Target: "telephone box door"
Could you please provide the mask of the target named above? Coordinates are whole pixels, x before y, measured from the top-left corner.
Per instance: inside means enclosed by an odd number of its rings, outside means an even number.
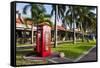
[[[49,56],[51,53],[51,27],[47,25],[41,25],[43,26],[39,26],[37,31],[36,44],[36,50],[39,56],[44,57]]]

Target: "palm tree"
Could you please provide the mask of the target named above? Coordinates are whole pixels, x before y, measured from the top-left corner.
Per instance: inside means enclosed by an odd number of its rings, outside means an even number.
[[[73,44],[76,43],[76,37],[75,33],[76,35],[75,30],[75,26],[77,22],[78,13],[78,9],[77,6],[68,6],[69,9],[68,10],[66,13],[65,20],[72,25],[74,26],[72,27],[70,26],[72,30],[73,28]]]
[[[54,14],[55,15],[55,24],[54,24],[55,32],[54,32],[54,39],[56,40],[54,41],[54,47],[56,47],[57,46],[57,21],[59,19],[63,20],[63,17],[64,17],[65,5],[52,5],[52,11],[51,11],[51,15],[53,15]],[[55,13],[55,14],[54,14]]]
[[[93,8],[95,7],[91,7],[77,6],[69,6],[69,8],[67,12],[66,13],[65,20],[71,24],[73,23],[74,24],[73,29],[73,43],[75,43],[75,38],[76,40],[75,35],[75,24],[79,24],[77,25],[80,26],[82,33],[82,43],[84,40],[84,31],[85,33],[87,29],[90,29],[91,25],[93,28],[93,24],[95,24],[96,17],[95,19],[94,16],[95,18],[95,14],[92,12],[90,11],[95,9]],[[93,22],[94,22],[95,23],[93,23]]]
[[[79,18],[80,22],[79,20],[80,24],[82,33],[82,42],[84,42],[84,33],[86,33],[86,30],[90,29],[90,31],[93,27],[93,24],[95,27],[96,23],[95,25],[96,22],[94,16],[95,18],[95,14],[92,12],[90,11],[96,9],[93,7],[81,7],[83,6],[79,7],[79,12],[78,10],[79,16]],[[91,27],[92,27],[92,28],[91,29]]]
[[[27,14],[27,9],[31,8],[31,18],[33,21],[31,28],[32,32],[31,36],[32,34],[31,41],[32,39],[31,43],[33,44],[33,38],[34,32],[33,28],[34,24],[38,24],[38,21],[39,17],[45,13],[45,7],[44,9],[43,5],[37,4],[28,4],[30,5],[26,5],[23,10],[23,13],[26,14]]]

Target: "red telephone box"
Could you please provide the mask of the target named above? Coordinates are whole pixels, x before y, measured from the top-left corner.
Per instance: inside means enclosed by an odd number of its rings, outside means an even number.
[[[37,52],[39,56],[44,57],[49,56],[51,53],[51,27],[48,25],[46,24],[42,24],[38,26],[37,30],[36,43],[36,52]]]

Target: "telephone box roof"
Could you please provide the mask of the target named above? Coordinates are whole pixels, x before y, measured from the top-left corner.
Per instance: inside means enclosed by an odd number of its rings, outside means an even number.
[[[40,23],[39,26],[42,26],[47,25],[51,27],[49,23],[47,22],[42,22],[44,23]]]

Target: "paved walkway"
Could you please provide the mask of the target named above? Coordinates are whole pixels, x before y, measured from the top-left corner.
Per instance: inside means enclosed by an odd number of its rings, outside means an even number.
[[[44,60],[49,62],[47,63],[66,63],[71,62],[73,61],[64,57],[62,59],[59,55],[59,53],[52,53],[51,55],[47,57],[43,57],[33,56],[32,54],[24,56],[23,57],[24,59],[32,61],[39,61]]]
[[[71,62],[73,61],[69,59],[64,57],[62,59],[59,54],[59,53],[56,52],[56,53],[51,54],[51,56],[49,56],[49,61],[51,61],[53,63],[64,63]]]
[[[97,59],[96,51],[96,47],[94,48],[86,55],[77,62],[79,62],[92,61],[96,61]]]

